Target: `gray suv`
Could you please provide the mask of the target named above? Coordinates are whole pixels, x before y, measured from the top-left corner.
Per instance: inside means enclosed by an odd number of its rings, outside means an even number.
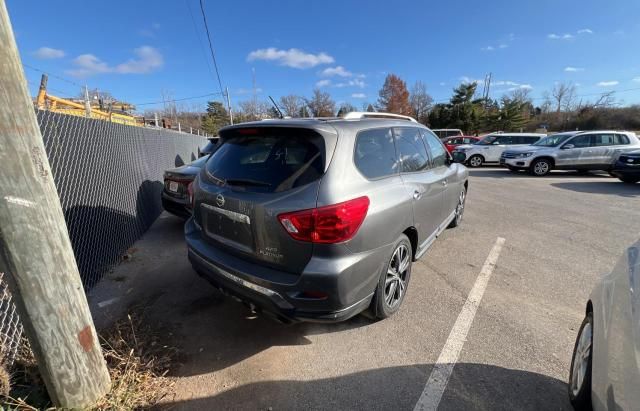
[[[222,291],[281,320],[343,321],[370,307],[373,315],[380,319],[388,317],[398,310],[405,296],[411,273],[412,262],[421,257],[445,228],[458,226],[462,218],[468,184],[468,172],[462,164],[454,163],[439,139],[428,129],[414,121],[374,112],[376,119],[350,112],[349,119],[278,120],[247,123],[220,130],[220,143],[192,185],[193,216],[185,226],[188,255],[195,270]]]
[[[593,131],[579,132],[567,132],[550,135],[529,146],[515,148],[503,151],[500,160],[500,164],[507,167],[512,171],[527,170],[535,176],[545,176],[553,169],[574,170],[579,171],[600,170],[607,171],[611,170],[618,156],[622,153],[640,148],[640,141],[634,132],[608,131]]]

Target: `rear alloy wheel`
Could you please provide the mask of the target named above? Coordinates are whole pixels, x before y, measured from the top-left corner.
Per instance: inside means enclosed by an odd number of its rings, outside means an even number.
[[[484,161],[483,157],[479,155],[474,155],[469,158],[468,163],[470,167],[475,168],[482,166],[482,165]]]
[[[457,227],[460,223],[462,219],[464,211],[466,198],[466,188],[463,186],[459,196],[459,200],[456,206],[455,212],[455,216],[447,228],[453,228]]]
[[[634,177],[628,177],[624,176],[626,177],[619,177],[620,181],[625,182],[623,183],[633,184],[638,183],[636,182],[640,181],[640,178]]]
[[[538,159],[533,162],[530,167],[530,171],[533,175],[538,176],[546,176],[552,170],[552,165],[550,161],[546,159]]]
[[[384,319],[389,317],[395,313],[400,307],[405,296],[411,273],[412,263],[412,246],[407,236],[403,234],[396,243],[389,261],[381,275],[372,304],[374,314],[377,319]]]
[[[569,383],[569,399],[575,410],[591,410],[591,404],[592,355],[593,332],[593,314],[588,312],[580,328],[574,349],[571,365]]]

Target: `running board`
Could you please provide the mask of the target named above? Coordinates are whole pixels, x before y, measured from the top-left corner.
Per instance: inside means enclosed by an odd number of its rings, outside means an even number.
[[[415,255],[414,261],[415,261],[422,257],[435,241],[442,232],[448,227],[451,222],[455,217],[455,209],[446,219],[444,223],[440,225],[436,231],[432,234],[419,246],[417,251]]]

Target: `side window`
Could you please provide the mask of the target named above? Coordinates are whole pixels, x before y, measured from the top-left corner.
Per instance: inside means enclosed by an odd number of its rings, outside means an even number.
[[[446,166],[447,162],[447,155],[446,150],[437,137],[432,133],[428,131],[423,130],[423,136],[427,145],[429,151],[431,155],[432,165],[435,169],[435,167]]]
[[[615,135],[613,134],[598,134],[593,136],[593,143],[591,143],[595,146],[610,146],[615,144]]]
[[[591,145],[591,135],[582,135],[575,137],[567,142],[567,144],[572,144],[576,148],[583,148],[590,147]]]
[[[497,140],[499,145],[507,145],[518,144],[517,139],[517,137],[506,135],[501,135]]]
[[[399,163],[397,159],[393,140],[393,136],[390,128],[377,129],[365,130],[358,133],[355,146],[354,159],[355,164],[359,171],[367,178],[372,179],[383,177],[399,173]]]
[[[428,157],[425,146],[422,140],[419,128],[407,127],[399,127],[393,129],[396,140],[396,145],[401,163],[403,172],[414,172],[424,170],[428,168]]]
[[[470,138],[463,138],[462,144],[471,144],[476,140],[474,140]]]
[[[627,136],[623,134],[616,134],[615,137],[614,144],[617,145],[626,145],[630,144],[630,140],[629,140],[628,136]]]

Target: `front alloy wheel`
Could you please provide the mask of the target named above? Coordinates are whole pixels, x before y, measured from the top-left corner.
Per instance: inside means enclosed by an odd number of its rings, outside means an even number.
[[[483,160],[482,156],[478,155],[474,155],[470,157],[468,163],[470,167],[476,168],[482,166],[483,162]]]
[[[548,160],[544,159],[540,159],[533,162],[531,166],[531,171],[533,175],[538,176],[544,176],[548,174],[551,170],[552,167],[550,162]]]
[[[591,386],[592,364],[593,320],[593,316],[590,312],[585,318],[580,328],[574,349],[571,365],[569,384],[569,397],[572,404],[576,410],[591,409]]]
[[[388,317],[395,313],[399,308],[405,296],[410,277],[413,257],[411,244],[408,238],[403,234],[394,247],[392,254],[385,271],[381,275],[372,305],[375,316],[379,319],[383,319]]]

